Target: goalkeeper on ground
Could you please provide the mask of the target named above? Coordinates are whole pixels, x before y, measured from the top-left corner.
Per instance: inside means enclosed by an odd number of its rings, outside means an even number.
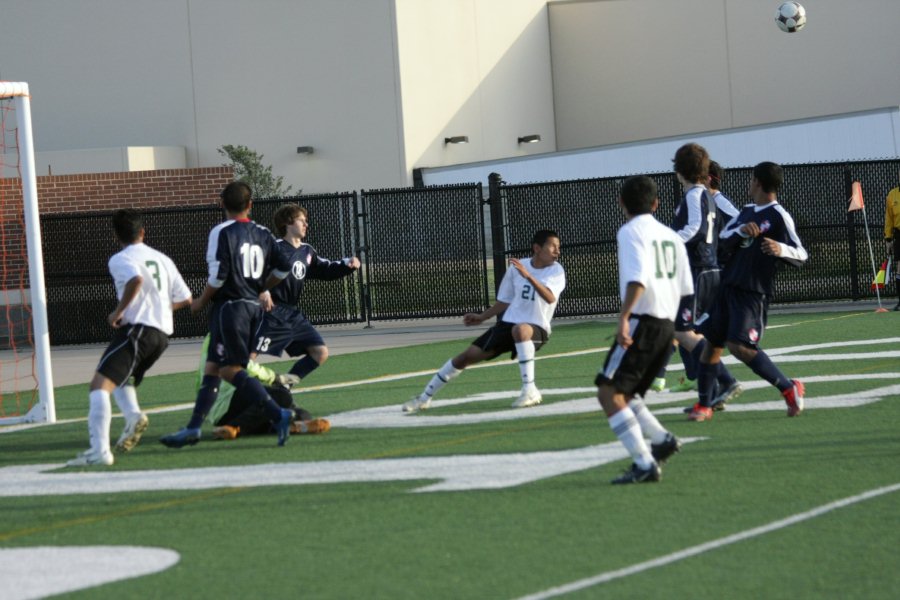
[[[231,440],[241,436],[274,433],[271,423],[264,410],[249,398],[236,394],[234,386],[222,381],[217,397],[206,419],[214,426],[213,439]],[[271,369],[250,360],[246,369],[249,374],[263,383],[268,393],[281,407],[293,410],[296,416],[291,427],[291,434],[307,434],[324,433],[330,429],[330,422],[325,419],[314,419],[310,413],[294,403],[290,387],[299,380],[287,374],[277,374]],[[210,336],[208,334],[203,342],[197,382],[198,388],[202,379]]]

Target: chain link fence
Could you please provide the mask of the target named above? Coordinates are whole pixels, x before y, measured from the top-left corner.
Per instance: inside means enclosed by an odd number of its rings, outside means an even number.
[[[616,199],[624,177],[526,184],[506,185],[497,174],[492,177],[487,201],[479,184],[394,189],[255,200],[252,218],[271,228],[273,211],[286,202],[298,203],[308,208],[310,224],[308,240],[324,258],[360,257],[363,267],[353,276],[332,281],[317,281],[305,287],[300,306],[314,324],[328,324],[457,316],[486,309],[506,268],[507,258],[530,255],[532,235],[539,229],[551,228],[560,233],[568,286],[560,301],[556,316],[613,314],[619,310],[616,234],[624,219]],[[872,265],[862,212],[847,213],[852,181],[860,181],[868,203],[866,216],[877,263],[884,259],[883,237],[884,197],[898,182],[900,160],[785,165],[785,184],[778,198],[792,216],[811,259],[799,270],[785,265],[777,280],[773,304],[871,298]],[[116,305],[115,291],[106,267],[109,257],[120,249],[111,227],[111,212],[47,215],[41,219],[50,330],[52,344],[97,343],[110,339],[106,317]],[[195,295],[201,293],[207,278],[205,252],[209,231],[225,216],[219,207],[205,207],[144,210],[147,243],[172,256]],[[651,173],[660,193],[659,221],[670,223],[682,190],[673,173]],[[727,169],[721,189],[739,207],[747,203],[752,168]],[[192,315],[187,310],[176,312],[176,337],[197,337],[207,333],[206,315]]]

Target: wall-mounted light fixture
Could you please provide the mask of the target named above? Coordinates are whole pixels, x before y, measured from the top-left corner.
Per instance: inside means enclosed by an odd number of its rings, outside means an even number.
[[[300,154],[313,154],[315,149],[311,146],[300,146],[298,147],[297,148],[297,153]]]
[[[536,143],[541,141],[541,137],[538,133],[529,135],[518,137],[518,144],[529,143]]]
[[[461,136],[444,137],[444,144],[453,144],[468,143],[469,141],[468,136],[463,135]]]

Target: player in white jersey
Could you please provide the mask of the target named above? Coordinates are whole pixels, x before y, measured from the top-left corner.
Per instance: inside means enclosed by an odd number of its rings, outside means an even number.
[[[694,291],[691,270],[684,242],[675,231],[657,221],[653,215],[659,204],[656,184],[648,176],[636,176],[626,180],[621,190],[619,200],[628,220],[617,233],[620,292],[622,302],[615,342],[607,355],[605,363],[595,380],[598,390],[598,399],[607,417],[611,428],[633,458],[632,467],[611,483],[621,484],[659,481],[661,474],[660,465],[681,447],[679,440],[662,426],[645,405],[642,399],[660,368],[668,359],[674,335],[674,321],[683,297],[691,295]],[[650,438],[650,446],[645,442],[644,435]]]
[[[120,209],[113,215],[113,226],[123,249],[111,257],[108,264],[119,302],[106,320],[115,331],[112,340],[100,360],[90,385],[88,425],[91,448],[67,463],[71,466],[111,465],[114,461],[110,448],[109,432],[111,421],[110,395],[112,394],[125,419],[125,428],[116,445],[116,451],[127,452],[138,443],[149,422],[147,416],[140,411],[135,388],[140,384],[145,373],[167,348],[168,338],[173,332],[173,310],[190,306],[192,294],[172,260],[164,254],[143,243],[145,231],[140,213],[131,209]]]
[[[558,261],[560,253],[560,237],[555,231],[541,230],[534,234],[532,242],[533,257],[520,260],[512,258],[497,293],[497,301],[481,314],[469,313],[464,316],[464,325],[473,326],[499,315],[497,323],[478,338],[464,351],[444,364],[432,378],[422,393],[402,406],[404,412],[410,413],[429,408],[433,396],[451,379],[457,376],[468,366],[494,358],[506,352],[511,352],[513,359],[517,357],[522,381],[521,393],[512,406],[518,409],[538,404],[543,400],[535,383],[534,366],[534,354],[548,341],[551,331],[551,321],[560,296],[566,285],[565,271]]]

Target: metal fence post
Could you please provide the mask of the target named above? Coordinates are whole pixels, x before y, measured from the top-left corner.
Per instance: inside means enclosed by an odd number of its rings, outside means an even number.
[[[500,174],[492,173],[488,175],[489,189],[489,195],[488,202],[490,206],[491,235],[491,242],[493,261],[494,283],[495,294],[506,272],[506,230],[503,207],[500,189],[503,182]]]
[[[850,286],[851,284],[850,297],[854,300],[858,300],[861,298],[859,282],[859,278],[857,258],[855,224],[855,211],[846,211],[849,262],[850,268]],[[852,197],[852,175],[848,164],[844,166],[845,199]]]

